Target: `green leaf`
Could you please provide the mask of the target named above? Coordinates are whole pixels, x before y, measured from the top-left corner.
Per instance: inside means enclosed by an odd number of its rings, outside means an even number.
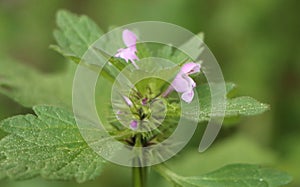
[[[48,179],[61,180],[69,180],[74,179],[79,182],[83,182],[88,180],[93,179],[101,173],[103,166],[104,160],[89,147],[81,136],[72,113],[60,108],[45,106],[38,106],[33,108],[37,116],[31,114],[16,116],[8,119],[1,122],[0,127],[8,135],[0,140],[0,179],[8,178],[11,179],[26,179],[38,176]]]
[[[222,187],[221,186],[239,187],[243,187],[243,186],[247,187],[251,186],[255,187],[264,186],[273,187],[285,185],[291,181],[291,177],[285,173],[275,170],[267,168],[263,168],[259,166],[255,165],[243,164],[235,164],[233,165],[229,165],[222,168],[213,172],[209,173],[199,177],[184,177],[182,181],[187,184],[191,184],[195,186],[208,186],[206,185]]]
[[[136,45],[137,51],[137,55],[139,58],[140,59],[151,57],[153,57],[153,54],[152,53],[148,47],[149,43],[147,46],[147,43],[137,43]]]
[[[276,187],[284,185],[289,183],[293,179],[289,175],[283,172],[272,169],[250,164],[231,164],[223,167],[217,170],[200,176],[186,177],[180,176],[176,174],[162,166],[156,167],[157,171],[169,180],[179,186],[204,187],[240,187]]]
[[[226,115],[227,117],[234,116],[249,116],[261,114],[269,109],[269,106],[266,104],[261,103],[258,101],[250,97],[246,96],[241,96],[243,97],[232,98],[234,99],[229,99],[227,102]]]
[[[44,104],[48,104],[60,106],[71,107],[72,86],[73,76],[75,71],[76,65],[74,64],[68,64],[65,71],[60,72],[51,74],[44,74],[36,70],[7,57],[1,56],[2,61],[1,64],[6,68],[0,68],[0,93],[4,94],[22,105],[26,107],[31,107],[35,105]]]
[[[191,176],[196,174],[200,175],[219,168],[222,166],[233,163],[243,163],[256,164],[273,165],[277,163],[278,159],[277,154],[267,146],[260,145],[260,143],[256,142],[252,139],[242,134],[237,135],[232,135],[220,141],[215,142],[213,146],[212,146],[203,153],[199,153],[196,149],[189,149],[183,152],[177,157],[175,157],[166,162],[166,163],[172,170],[177,171],[178,174]],[[198,145],[199,141],[199,137],[193,137],[193,141]],[[192,167],[190,166],[201,165],[201,167]]]
[[[158,49],[157,52],[157,57],[168,59],[173,62],[177,64],[181,64],[188,61],[192,61],[196,59],[192,59],[183,51],[181,51],[175,48],[174,46],[170,45],[164,45]],[[192,54],[192,56],[198,56],[203,52],[204,48],[201,44],[203,44],[199,42],[204,40],[204,34],[201,32],[191,38],[182,45],[180,47],[185,50],[189,50],[189,54]]]
[[[59,29],[54,31],[54,36],[59,46],[53,47],[52,48],[61,53],[65,56],[70,58],[74,58],[75,62],[82,57],[92,43],[96,41],[103,33],[96,23],[84,15],[82,16],[78,16],[62,9],[61,11],[58,11],[56,21]]]
[[[68,11],[62,10],[57,12],[56,22],[59,29],[54,31],[54,36],[58,44],[59,45],[51,45],[50,48],[61,54],[68,59],[76,63],[83,63],[80,65],[84,65],[94,71],[99,72],[100,66],[93,64],[89,62],[82,61],[83,56],[89,48],[93,53],[93,58],[97,58],[102,59],[105,55],[94,48],[95,47],[90,48],[94,42],[98,39],[103,35],[103,31],[98,27],[96,23],[86,16],[84,15],[78,16]],[[110,80],[117,75],[116,69],[112,66],[104,66],[101,76],[102,75]]]
[[[173,60],[179,62],[181,62],[185,60],[192,61],[198,60],[196,58],[200,56],[200,55],[204,50],[203,42],[204,38],[204,33],[201,32],[199,33],[188,40],[180,46],[180,49],[185,50],[183,51],[176,50],[173,55]],[[184,52],[188,52],[189,55],[188,55]]]
[[[229,97],[234,90],[236,86],[232,83],[226,83],[227,99],[226,109],[225,114],[225,118],[228,118],[244,116],[251,116],[260,114],[268,110],[269,109],[269,105],[260,102],[252,98],[247,96],[243,96],[235,98],[231,98]],[[197,87],[196,90],[198,94],[201,109],[200,111],[199,122],[206,121],[210,120],[211,112],[211,96],[210,89],[208,84],[204,84]],[[219,109],[218,108],[217,106],[215,110]]]

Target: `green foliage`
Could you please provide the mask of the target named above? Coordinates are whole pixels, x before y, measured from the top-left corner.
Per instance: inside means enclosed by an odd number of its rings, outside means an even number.
[[[193,51],[181,51],[177,49],[173,46],[169,45],[165,45],[161,47],[158,49],[156,54],[155,54],[157,57],[169,59],[171,61],[175,63],[180,64],[185,63],[183,62],[194,61],[184,52],[187,52],[192,55],[194,56],[198,56],[203,52],[204,48],[202,41],[204,40],[204,34],[201,32],[191,38],[180,46],[181,49],[187,50],[189,49]],[[193,46],[192,50],[191,47],[191,46]]]
[[[243,136],[253,137],[260,145],[266,145],[276,154],[280,155],[277,166],[291,173],[294,177],[294,183],[286,186],[295,187],[300,186],[300,157],[299,144],[300,120],[299,116],[300,106],[299,98],[300,48],[299,41],[300,23],[298,19],[300,15],[299,7],[300,1],[276,1],[270,0],[262,1],[258,0],[252,1],[195,1],[175,0],[155,1],[149,6],[149,1],[75,1],[69,1],[53,0],[40,2],[34,0],[30,1],[0,1],[0,50],[17,59],[26,61],[26,65],[44,70],[48,72],[62,68],[61,59],[58,55],[46,49],[47,45],[54,41],[51,32],[54,24],[53,17],[55,11],[61,7],[90,15],[104,28],[112,23],[118,25],[126,24],[132,20],[161,20],[185,27],[195,33],[201,30],[205,31],[207,38],[206,42],[218,60],[227,80],[233,81],[239,85],[239,93],[243,95],[247,94],[270,104],[272,110],[263,115],[238,122],[239,126],[221,130],[227,136],[231,136],[236,132],[244,132]],[[96,181],[84,184],[86,187],[107,186],[111,187],[130,186],[121,182],[129,182],[130,171],[122,171],[118,177],[115,172],[121,168],[111,171],[109,167],[105,174]],[[47,186],[76,187],[82,185],[71,182],[58,182],[38,180],[24,182],[0,181],[0,187],[36,187]],[[0,119],[23,112],[15,108],[19,106],[7,97],[0,94]],[[203,164],[207,165],[209,158],[206,151],[198,161],[191,165]],[[241,153],[236,149],[229,162],[239,161]],[[1,59],[0,70],[10,71],[3,64]],[[179,170],[184,173],[188,171],[190,165],[187,163],[186,170]],[[218,142],[223,142],[224,138],[219,135]],[[235,139],[231,143],[236,143],[241,139]],[[231,144],[219,145],[225,148]],[[266,163],[258,159],[257,163]],[[166,186],[164,185],[149,185],[153,186]],[[197,149],[188,147],[188,150]],[[210,149],[214,149],[216,143]]]
[[[84,65],[94,71],[98,72],[101,70],[98,68],[103,68],[102,75],[108,79],[112,81],[117,75],[117,69],[112,66],[106,66],[102,63],[101,66],[85,62],[82,58],[87,50],[91,50],[94,56],[92,56],[101,59],[108,58],[114,65],[116,61],[121,63],[122,65],[123,61],[116,58],[111,58],[104,52],[97,49],[93,47],[89,49],[89,48],[103,33],[96,23],[90,19],[86,16],[78,16],[69,12],[69,11],[62,10],[57,12],[56,22],[59,28],[59,29],[54,31],[54,36],[58,44],[59,45],[51,45],[50,48],[51,48],[64,56],[68,59],[76,63],[81,63],[81,65]],[[109,39],[114,41],[114,38]],[[101,61],[97,61],[100,63]]]
[[[200,176],[186,177],[180,176],[174,173],[163,166],[156,166],[157,171],[170,181],[174,183],[175,185],[185,187],[185,186],[196,187],[204,187],[202,186],[211,187],[228,187],[226,186],[235,187],[275,187],[285,185],[291,181],[291,177],[285,173],[272,169],[260,167],[261,166],[246,164],[231,164],[223,167],[217,170]]]
[[[59,29],[54,31],[54,36],[59,46],[52,46],[52,48],[63,54],[65,56],[76,62],[79,62],[81,58],[92,43],[96,41],[103,33],[97,25],[90,19],[86,16],[78,16],[67,11],[62,10],[57,12],[57,18],[56,22],[59,28]]]
[[[61,108],[46,106],[34,106],[40,104],[50,104],[71,107],[71,83],[75,69],[75,64],[71,65],[66,72],[55,75],[45,75],[8,59],[4,61],[8,70],[0,69],[0,92],[10,97],[25,106],[32,107],[37,116],[33,115],[16,116],[3,121],[0,125],[0,167],[0,179],[8,178],[13,179],[26,179],[38,176],[48,179],[65,180],[74,179],[79,182],[84,182],[100,175],[103,167],[104,160],[91,150],[81,136],[74,119],[73,114]],[[196,177],[186,177],[180,176],[161,166],[157,167],[158,171],[169,180],[179,186],[279,186],[288,183],[291,179],[287,174],[274,170],[263,168],[255,165],[237,164],[226,166],[213,172]],[[59,46],[50,47],[78,64],[86,51],[103,33],[97,25],[86,16],[78,16],[66,11],[59,11],[57,15],[57,24],[59,28],[53,33]],[[230,98],[235,85],[229,82],[226,86],[228,94],[225,117],[230,118],[257,115],[269,109],[268,105],[261,103],[250,97],[244,97]],[[201,107],[200,122],[209,120],[211,116],[211,94],[207,83],[197,87]],[[158,54],[179,64],[183,63],[189,59],[185,54],[173,50],[172,46],[165,46]],[[139,58],[148,57],[151,53],[146,45],[138,45]],[[110,58],[112,63],[120,71],[124,66],[124,61],[117,58]],[[103,67],[107,77],[114,77],[113,67]],[[102,52],[92,48],[93,52],[97,55],[107,55]],[[196,52],[201,52],[201,46],[198,46]],[[175,69],[171,72],[166,69],[165,73],[174,73]],[[98,69],[89,65],[90,68]],[[201,40],[203,35],[199,34]],[[186,45],[194,40],[188,41]]]
[[[225,117],[228,118],[243,116],[251,116],[260,114],[268,110],[269,106],[266,104],[261,103],[256,100],[252,98],[247,96],[243,96],[234,98],[230,98],[231,93],[234,91],[235,85],[232,83],[226,83],[227,98],[226,102],[226,106]],[[208,84],[203,84],[195,88],[196,89],[198,94],[201,110],[200,111],[199,122],[206,121],[210,119],[211,113],[211,95],[210,88]]]
[[[35,105],[44,104],[48,104],[60,106],[64,106],[71,107],[71,100],[72,82],[75,70],[75,64],[69,64],[65,71],[63,71],[53,74],[44,74],[36,70],[18,62],[9,58],[1,56],[2,61],[1,62],[7,68],[0,68],[0,92],[26,107],[31,107]]]
[[[60,108],[45,106],[38,106],[33,108],[37,116],[31,115],[16,116],[3,121],[0,126],[1,130],[8,134],[0,142],[0,179],[6,178],[15,179],[28,179],[39,175],[46,179],[65,180],[69,180],[74,179],[79,182],[93,179],[101,173],[105,161],[95,153],[86,143],[81,136],[72,114],[69,112]]]
[[[242,96],[244,97],[239,97],[231,99],[230,98],[227,102],[226,112],[226,116],[230,116],[228,117],[235,116],[251,116],[260,114],[264,112],[269,109],[269,106],[266,104],[261,103],[256,100],[252,98],[247,96]]]
[[[190,149],[183,152],[176,157],[166,162],[169,168],[174,171],[181,175],[192,176],[206,173],[210,171],[218,169],[222,166],[234,163],[243,163],[258,164],[271,165],[275,164],[278,160],[276,153],[266,146],[261,145],[257,142],[243,134],[239,134],[232,136],[228,137],[216,142],[207,150],[203,153],[199,153],[197,150],[197,146],[199,145],[199,137],[194,137],[196,145],[192,147],[195,149]],[[190,167],[200,164],[201,162],[201,167]]]

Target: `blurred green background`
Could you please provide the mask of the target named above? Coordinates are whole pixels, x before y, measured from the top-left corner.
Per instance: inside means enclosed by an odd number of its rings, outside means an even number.
[[[66,63],[63,57],[48,49],[49,44],[55,43],[52,33],[55,27],[55,14],[58,9],[67,9],[79,14],[86,14],[98,23],[104,31],[111,25],[122,25],[137,21],[156,20],[170,22],[186,28],[195,33],[202,31],[205,33],[205,41],[218,60],[222,68],[226,81],[235,82],[238,86],[238,95],[249,95],[271,105],[271,111],[260,116],[243,119],[239,125],[221,131],[221,138],[206,153],[197,153],[197,146],[199,138],[195,137],[187,151],[181,155],[169,161],[170,167],[185,175],[197,175],[220,167],[228,163],[242,162],[263,164],[287,171],[294,177],[294,182],[288,186],[300,186],[300,93],[300,20],[300,1],[294,0],[189,0],[154,0],[150,1],[142,0],[113,1],[107,0],[53,0],[49,1],[33,0],[0,0],[0,50],[2,54],[13,58],[45,73],[51,73],[60,70]],[[51,182],[40,179],[18,182],[4,181],[0,182],[0,187],[41,187],[84,186],[88,187],[99,186],[130,186],[130,169],[118,166],[111,166],[102,175],[94,181],[82,184],[76,184],[72,182]],[[28,111],[3,95],[0,95],[0,119]],[[150,185],[167,186],[154,172],[150,177],[157,180]],[[0,68],[4,68],[0,61]]]

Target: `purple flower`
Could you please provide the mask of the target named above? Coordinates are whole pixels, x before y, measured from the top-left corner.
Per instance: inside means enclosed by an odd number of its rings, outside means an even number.
[[[139,60],[139,59],[136,54],[137,51],[136,46],[137,37],[134,33],[127,29],[123,31],[122,35],[123,41],[127,48],[120,48],[115,56],[115,57],[119,57],[124,59],[126,62],[131,61],[134,66],[138,69],[138,67],[135,62],[135,60]]]
[[[123,98],[126,104],[130,107],[134,106],[133,105],[132,101],[127,97],[125,96],[123,96]]]
[[[136,130],[138,127],[138,122],[136,120],[132,120],[130,123],[130,127],[132,130]]]
[[[166,91],[167,92],[163,93],[163,97],[167,96],[169,93],[175,89],[178,93],[182,93],[181,97],[185,102],[189,103],[193,100],[194,94],[193,88],[197,87],[196,86],[196,84],[194,81],[189,75],[199,72],[200,72],[201,65],[193,62],[190,62],[183,65],[180,71],[176,76],[171,85]]]
[[[146,105],[148,102],[148,98],[143,98],[141,102],[143,104],[141,105]]]

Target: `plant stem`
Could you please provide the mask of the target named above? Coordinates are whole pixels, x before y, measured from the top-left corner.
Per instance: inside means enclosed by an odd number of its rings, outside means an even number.
[[[132,173],[133,187],[146,187],[147,185],[147,168],[145,167],[132,167]]]
[[[142,163],[141,158],[138,157],[133,160],[134,163],[133,164],[137,167],[132,167],[132,175],[133,187],[146,187],[147,185],[147,179],[148,169],[147,167],[143,167],[141,163]],[[135,147],[141,147],[142,145],[141,139],[142,137],[139,133],[136,137]]]

